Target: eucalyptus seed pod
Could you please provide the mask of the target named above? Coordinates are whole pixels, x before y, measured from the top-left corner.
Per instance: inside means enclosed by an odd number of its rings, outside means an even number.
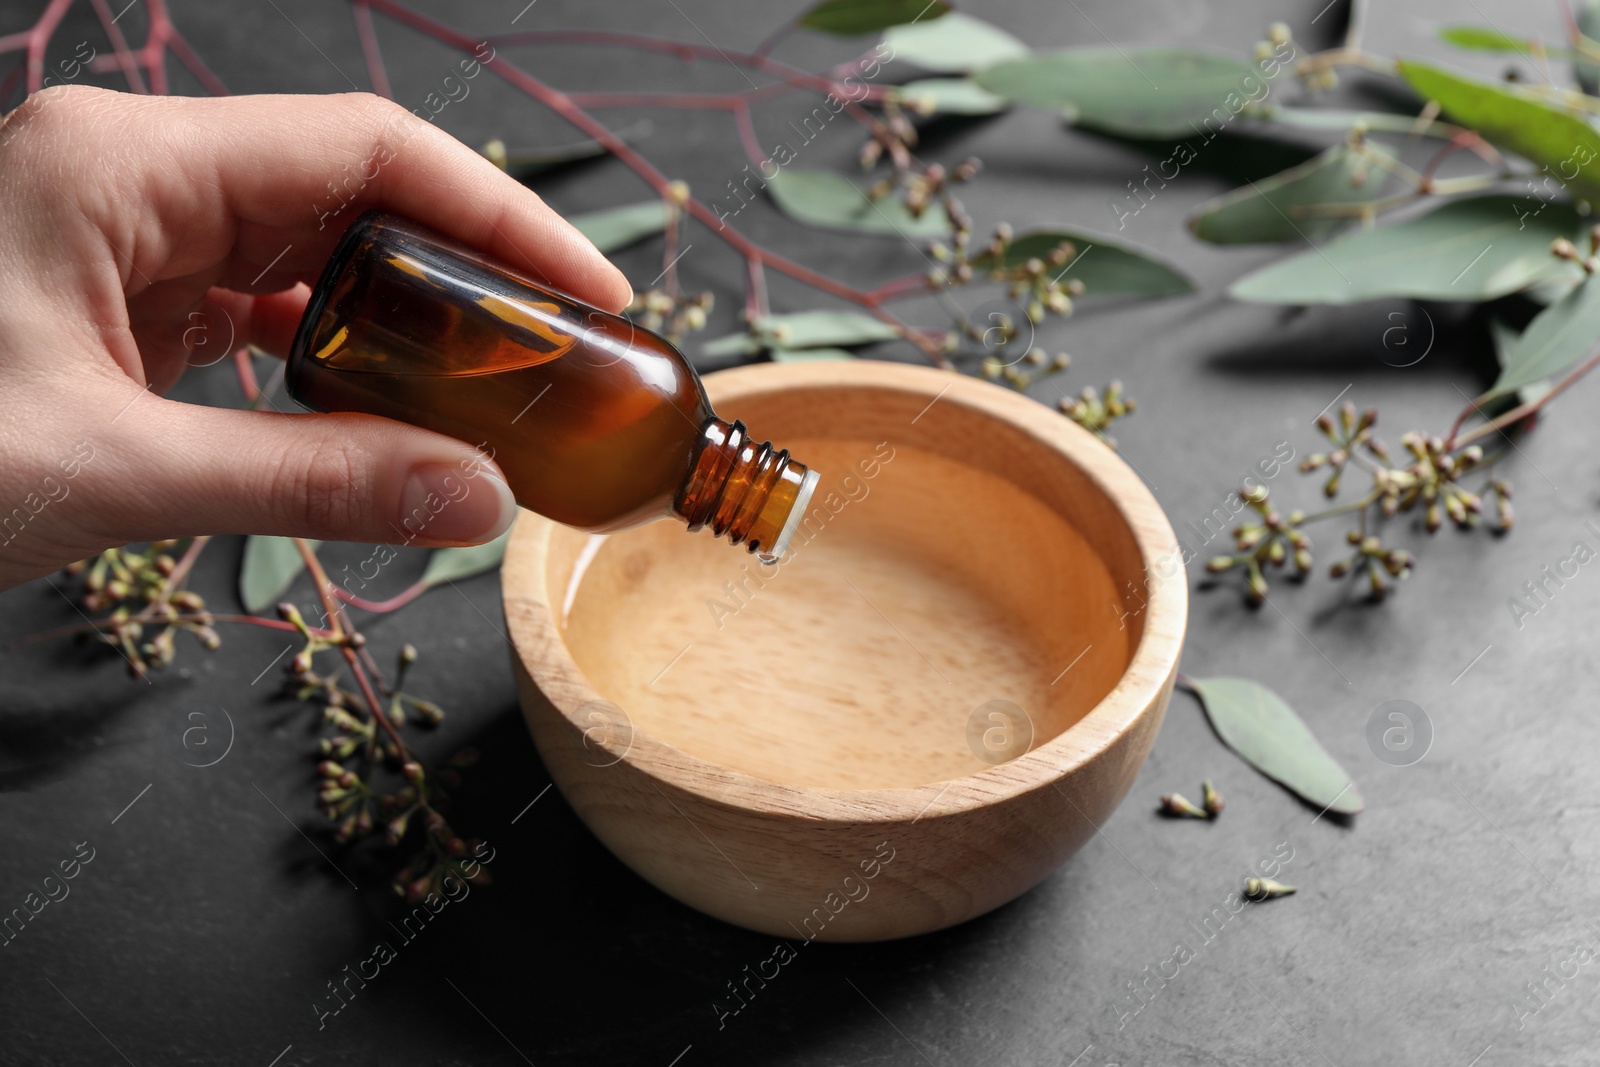
[[[1161,809],[1164,813],[1177,817],[1183,817],[1203,819],[1209,818],[1206,811],[1178,793],[1172,793],[1160,796]]]
[[[1292,894],[1296,892],[1296,888],[1269,878],[1250,877],[1245,881],[1244,894],[1247,899],[1258,902]]]

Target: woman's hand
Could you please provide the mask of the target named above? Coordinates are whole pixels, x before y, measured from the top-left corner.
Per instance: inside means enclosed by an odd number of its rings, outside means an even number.
[[[487,541],[509,526],[516,506],[496,467],[466,443],[373,416],[238,411],[172,402],[160,397],[189,366],[203,365],[248,342],[285,356],[313,282],[344,228],[367,208],[382,207],[403,214],[605,309],[619,310],[632,296],[623,276],[539,198],[458,141],[386,100],[364,94],[207,99],[137,96],[83,87],[37,92],[0,124],[0,275],[6,286],[0,321],[0,589],[118,544],[199,534],[258,533],[373,542],[395,542],[402,519],[466,464],[484,473],[470,493],[439,513],[414,543],[453,544]]]

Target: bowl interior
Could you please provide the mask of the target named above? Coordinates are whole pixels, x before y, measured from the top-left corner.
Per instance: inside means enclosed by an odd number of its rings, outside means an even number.
[[[986,409],[948,398],[917,415],[927,396],[839,384],[804,391],[742,392],[723,415],[744,420],[758,439],[771,438],[822,475],[808,515],[783,562],[768,568],[742,550],[667,521],[602,537],[556,527],[546,559],[546,586],[567,650],[594,689],[628,713],[633,729],[704,760],[782,785],[857,790],[912,786],[971,775],[1045,745],[1077,723],[1119,683],[1140,640],[1141,616],[1124,602],[1143,570],[1137,539],[1101,484],[1060,448]],[[1076,448],[1104,448],[1083,434]]]

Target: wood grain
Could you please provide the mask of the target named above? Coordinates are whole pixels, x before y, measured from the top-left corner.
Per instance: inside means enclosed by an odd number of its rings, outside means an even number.
[[[525,512],[512,536],[503,572],[505,607],[524,712],[550,774],[579,815],[623,862],[681,901],[737,924],[787,937],[837,941],[898,937],[940,928],[985,912],[1028,890],[1088,839],[1126,793],[1153,740],[1172,688],[1185,625],[1186,586],[1172,529],[1139,478],[1102,443],[1039,404],[993,385],[923,368],[867,362],[752,366],[707,377],[714,406],[821,472],[822,482],[788,559],[768,569],[743,552],[665,521],[598,540]]]

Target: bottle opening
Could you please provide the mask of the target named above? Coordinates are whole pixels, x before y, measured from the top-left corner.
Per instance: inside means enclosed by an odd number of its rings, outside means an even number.
[[[700,444],[674,502],[674,510],[693,531],[708,527],[734,544],[744,544],[764,562],[775,562],[783,554],[803,517],[818,480],[817,474],[766,442],[752,442],[742,422],[728,423],[714,416],[702,427]]]
[[[820,474],[816,471],[808,470],[795,497],[788,516],[776,539],[770,549],[758,552],[757,557],[763,564],[776,565],[785,553],[794,534],[804,517],[811,498],[820,479]]]

